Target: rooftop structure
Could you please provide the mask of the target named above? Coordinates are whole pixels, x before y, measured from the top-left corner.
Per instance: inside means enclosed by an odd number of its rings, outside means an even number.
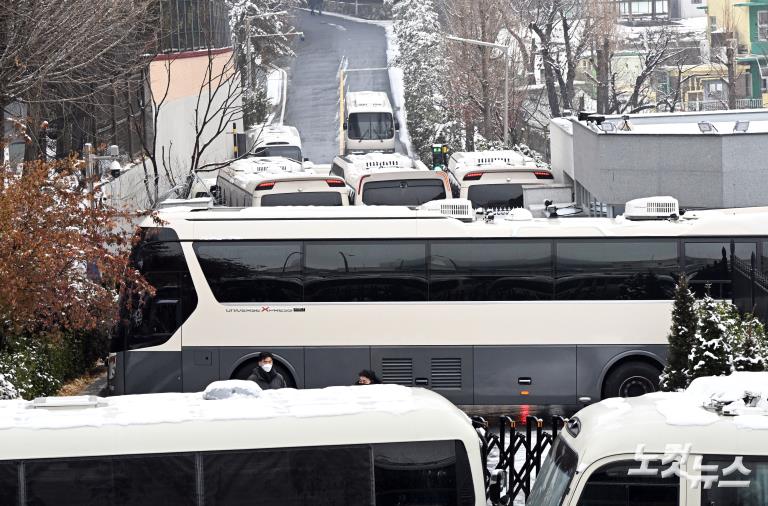
[[[574,117],[553,120],[550,125],[552,161],[552,169],[557,178],[574,185],[576,201],[594,212],[614,216],[622,213],[624,202],[648,195],[672,195],[678,199],[682,208],[723,208],[765,205],[768,186],[765,161],[768,157],[768,111],[757,109],[694,113],[668,113],[621,116],[594,116],[580,120]]]

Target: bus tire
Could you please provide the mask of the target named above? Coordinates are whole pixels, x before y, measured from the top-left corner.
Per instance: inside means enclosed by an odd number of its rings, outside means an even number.
[[[259,366],[257,360],[251,360],[246,362],[239,366],[233,374],[231,379],[247,380],[255,368]],[[296,383],[294,378],[288,368],[281,363],[275,360],[273,366],[273,370],[281,375],[284,379],[288,388],[296,388]]]
[[[659,378],[661,371],[658,367],[646,362],[634,361],[621,364],[611,371],[604,382],[602,392],[602,398],[615,397],[633,397],[657,391],[659,387]]]

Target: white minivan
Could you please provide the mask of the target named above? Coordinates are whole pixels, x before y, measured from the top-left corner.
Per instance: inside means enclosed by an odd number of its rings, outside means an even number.
[[[395,152],[395,138],[399,125],[395,119],[393,109],[387,94],[383,92],[361,91],[346,93],[344,119],[343,125],[344,133],[344,154],[362,153],[374,151],[389,152]]]
[[[422,162],[400,154],[368,153],[367,154],[338,156],[334,159],[330,174],[343,178],[349,187],[350,203],[356,205],[386,205],[419,206],[427,202],[450,198],[451,191],[446,172],[431,171]]]
[[[299,162],[303,162],[302,153],[302,142],[297,128],[292,126],[282,125],[271,125],[255,128],[248,132],[248,152],[257,157],[282,157],[291,159]]]
[[[483,474],[478,439],[469,419],[446,399],[429,390],[390,385],[350,386],[311,390],[284,389],[261,391],[255,383],[240,380],[214,383],[203,393],[172,393],[108,397],[66,397],[0,401],[0,503],[4,506],[130,506],[313,505],[366,506],[425,505],[484,506],[485,500]]]
[[[569,420],[557,438],[534,484],[526,506],[580,506],[603,505],[644,506],[765,506],[768,501],[768,372],[751,372],[695,379],[686,391],[671,393],[654,393],[632,398],[610,398],[582,410]]]
[[[299,205],[320,206],[345,206],[350,203],[346,184],[342,178],[318,174],[313,169],[304,169],[300,162],[291,159],[278,157],[250,157],[235,161],[228,166],[220,169],[216,184],[217,202],[221,205],[236,207],[295,206]]]
[[[523,207],[523,185],[545,185],[554,183],[554,176],[550,170],[539,166],[533,159],[515,151],[457,152],[451,155],[447,168],[454,197],[471,200],[474,208],[512,208]]]

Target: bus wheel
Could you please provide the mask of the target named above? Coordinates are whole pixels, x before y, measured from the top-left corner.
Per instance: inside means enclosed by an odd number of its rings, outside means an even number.
[[[603,398],[614,397],[634,397],[657,391],[659,386],[659,377],[661,373],[660,369],[646,362],[629,362],[620,365],[611,372],[604,383],[602,395]]]
[[[259,366],[257,360],[251,360],[246,362],[239,366],[233,374],[231,379],[236,379],[247,380],[255,368]],[[296,388],[296,382],[289,370],[281,363],[277,361],[274,361],[273,370],[282,375],[288,388]]]

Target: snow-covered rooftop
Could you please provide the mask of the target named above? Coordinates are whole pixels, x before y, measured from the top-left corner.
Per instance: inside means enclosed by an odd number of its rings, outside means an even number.
[[[626,135],[641,134],[664,135],[747,135],[757,133],[768,133],[768,111],[760,109],[740,110],[645,114],[630,115],[626,125],[625,120],[619,115],[606,116],[603,126],[598,126],[589,121],[578,121],[574,118],[570,118],[571,122],[581,124],[602,135]],[[737,131],[737,122],[739,122],[743,131]],[[610,123],[614,127],[606,129],[605,123]]]
[[[768,372],[738,372],[726,377],[708,377],[696,379],[686,391],[670,393],[655,393],[631,399],[611,398],[586,408],[575,415],[581,422],[581,431],[576,438],[564,432],[567,442],[580,454],[580,462],[588,463],[605,456],[625,453],[633,454],[639,444],[644,444],[646,452],[663,453],[668,444],[690,444],[693,454],[728,454],[743,455],[764,454],[768,445]],[[761,397],[754,407],[744,406],[744,395]],[[713,400],[718,401],[723,411],[713,408]]]
[[[393,440],[427,440],[431,431],[437,435],[433,439],[446,438],[451,433],[473,434],[468,418],[441,396],[430,391],[393,385],[356,386],[298,390],[286,389],[253,392],[245,382],[239,382],[245,385],[237,394],[218,400],[206,400],[203,393],[175,393],[75,399],[71,402],[86,407],[35,407],[35,402],[19,400],[0,401],[0,446],[3,458],[30,458],[58,454],[138,453],[151,448],[153,452],[233,447],[270,447],[351,443]],[[440,427],[435,427],[434,420],[440,420]],[[67,430],[67,437],[61,434],[60,430]]]

